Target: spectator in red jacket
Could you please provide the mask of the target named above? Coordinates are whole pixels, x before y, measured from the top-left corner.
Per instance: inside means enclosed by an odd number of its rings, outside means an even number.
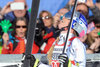
[[[25,35],[26,36],[27,27],[27,23],[25,18],[17,18],[14,25],[12,26],[14,26],[14,30],[13,34],[14,38],[13,42],[9,41],[9,37],[8,33],[4,33],[2,37],[3,39],[3,45],[2,54],[21,54],[25,52],[25,47],[26,39]]]
[[[26,19],[22,17],[23,18],[17,18],[17,20],[13,23],[16,23],[12,26],[14,27],[14,32],[12,34],[14,37],[13,42],[9,40],[9,36],[8,33],[4,33],[2,39],[3,37],[3,45],[2,54],[21,54],[25,52],[26,47],[26,43],[27,39],[26,39],[27,25]],[[45,53],[46,54],[52,45],[53,41],[54,43],[55,38],[51,38],[51,37],[53,34],[52,33],[44,35],[38,34],[36,30],[36,35],[35,40],[33,44],[32,54],[41,53]],[[42,26],[41,24],[39,27]],[[41,30],[41,28],[38,29]],[[39,25],[38,23],[37,25]],[[39,33],[41,33],[40,31]],[[43,30],[42,31],[43,33]],[[42,52],[39,52],[40,51]]]

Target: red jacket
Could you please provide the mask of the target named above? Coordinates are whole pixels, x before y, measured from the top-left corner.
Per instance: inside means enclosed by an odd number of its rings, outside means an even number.
[[[4,47],[3,45],[2,52],[0,53],[5,54],[21,54],[25,52],[25,44],[24,39],[20,38],[21,37],[17,37],[15,38],[19,41],[18,44],[14,50],[13,49],[13,43],[12,42],[8,42],[10,43],[6,46],[10,48],[8,49],[4,48]]]
[[[19,41],[18,44],[14,50],[13,49],[13,43],[9,42],[9,44],[7,45],[9,48],[10,49],[5,49],[3,45],[2,52],[0,53],[5,54],[20,54],[25,53],[25,48],[26,50],[24,39],[20,38],[21,37],[17,37],[15,38]],[[55,38],[49,38],[44,49],[45,50],[40,51],[45,54],[46,54],[52,45],[55,40]],[[32,48],[32,54],[34,54],[38,53],[39,49],[40,49],[35,43],[34,41]],[[45,36],[45,38],[44,39],[49,37],[47,36],[49,35]],[[51,34],[48,36],[51,36],[52,32]]]
[[[44,50],[41,51],[41,53],[47,54],[47,52],[48,52],[50,48],[53,44],[55,40],[55,38],[49,38],[45,47]]]
[[[49,33],[44,36],[43,35],[43,39],[48,39],[46,44],[43,49],[42,51],[41,49],[41,53],[46,54],[47,54],[47,53],[55,40],[56,39],[51,36],[53,36],[53,32],[51,32]],[[34,42],[33,47],[32,53],[35,54],[39,51],[40,48],[39,48]]]

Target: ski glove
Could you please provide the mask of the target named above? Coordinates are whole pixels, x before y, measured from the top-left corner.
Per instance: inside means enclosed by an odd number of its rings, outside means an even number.
[[[69,61],[67,56],[64,52],[62,55],[61,53],[58,57],[59,62],[63,64],[63,67],[67,67],[68,65],[68,61]]]
[[[30,67],[38,67],[39,62],[40,61],[33,56],[35,55],[31,55],[30,63]]]
[[[1,24],[2,30],[5,34],[6,33],[10,30],[9,29],[12,25],[9,20],[3,20],[5,21],[1,21],[0,26]]]
[[[39,63],[39,60],[34,57],[35,56],[31,54],[27,59],[30,59],[30,67],[38,67]],[[25,57],[25,53],[23,53],[22,60],[21,59],[22,63],[24,63]]]

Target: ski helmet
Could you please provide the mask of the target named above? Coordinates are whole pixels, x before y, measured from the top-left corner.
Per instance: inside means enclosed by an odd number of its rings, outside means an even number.
[[[85,16],[80,13],[76,11],[75,12],[73,17],[72,26],[71,25],[72,29],[73,29],[77,32],[80,37],[84,36],[87,32],[87,28],[88,26],[86,18],[84,17]],[[71,19],[72,12],[70,11],[66,13],[63,17],[68,18],[66,19]],[[61,19],[62,21],[62,17],[61,15]]]

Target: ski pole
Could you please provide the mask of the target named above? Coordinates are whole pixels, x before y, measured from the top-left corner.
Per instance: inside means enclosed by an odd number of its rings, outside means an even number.
[[[73,18],[76,8],[77,4],[77,0],[75,0],[75,3],[74,4],[72,13],[70,22],[68,28],[68,32],[67,33],[65,42],[64,47],[62,53],[63,55],[65,52],[68,40],[68,37],[71,29]],[[63,64],[60,63],[60,67],[63,67]]]
[[[66,37],[65,44],[64,45],[63,52],[61,53],[65,53],[66,48],[68,40],[68,37],[71,29],[73,18],[74,14],[76,10],[77,2],[77,0],[75,0],[75,4],[74,4],[72,13],[70,22],[68,26],[68,31]]]
[[[31,12],[31,16],[29,22],[28,29],[27,38],[26,49],[25,54],[25,58],[24,62],[23,67],[30,67],[30,63],[31,55],[32,47],[34,40],[35,35],[36,21],[39,7],[39,4],[40,0],[32,0]]]

